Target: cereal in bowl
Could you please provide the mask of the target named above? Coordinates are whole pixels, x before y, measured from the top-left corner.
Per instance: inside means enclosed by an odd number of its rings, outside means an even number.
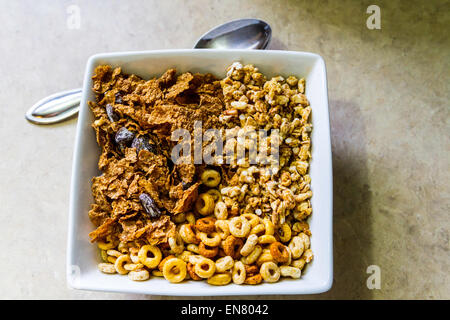
[[[93,178],[92,185],[93,204],[88,216],[96,227],[90,234],[91,241],[97,243],[102,261],[98,266],[101,272],[127,275],[132,281],[143,281],[156,277],[162,277],[175,284],[186,280],[203,281],[213,285],[274,283],[285,277],[296,279],[300,278],[304,267],[314,258],[309,244],[311,234],[307,220],[312,213],[309,169],[312,126],[310,120],[311,108],[305,94],[305,80],[294,76],[266,78],[256,67],[235,62],[227,70],[226,77],[220,80],[209,74],[178,73],[173,69],[167,70],[161,77],[145,80],[135,75],[126,75],[119,69],[106,65],[98,66],[93,77],[93,89],[97,99],[88,103],[95,117],[92,125],[96,133],[97,142],[101,149],[98,165],[103,174]]]

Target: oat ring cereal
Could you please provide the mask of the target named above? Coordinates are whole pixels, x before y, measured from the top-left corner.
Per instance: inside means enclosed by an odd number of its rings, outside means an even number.
[[[215,228],[215,221],[217,220],[211,217],[206,217],[197,220],[195,226],[197,230],[205,233],[209,233],[214,232]]]
[[[203,243],[208,246],[213,247],[219,246],[222,240],[220,234],[216,232],[213,232],[209,234],[202,232],[200,232],[199,235],[198,235],[202,243]]]
[[[266,262],[261,265],[260,269],[260,273],[265,282],[277,282],[279,279],[281,274],[280,273],[280,269],[275,262]]]
[[[163,273],[160,271],[155,269],[151,271],[151,274],[154,276],[159,277],[163,277]]]
[[[119,274],[127,274],[129,271],[124,268],[124,265],[132,262],[129,256],[127,255],[120,255],[116,260],[114,265],[116,270]]]
[[[260,256],[258,258],[256,262],[257,265],[259,266],[263,264],[265,262],[273,262],[275,261],[272,255],[271,254],[269,249],[264,249]]]
[[[241,258],[241,260],[244,264],[249,265],[255,263],[261,254],[262,252],[262,248],[260,245],[256,245],[252,251],[246,256]]]
[[[139,264],[140,262],[138,254],[138,250],[136,253],[137,254],[134,254],[130,252],[130,258],[134,264]]]
[[[238,259],[240,256],[240,252],[244,244],[242,239],[234,237],[233,235],[229,235],[223,242],[223,249],[226,255],[230,256],[235,259]]]
[[[164,265],[162,270],[164,278],[169,281],[173,283],[177,283],[183,281],[186,277],[187,270],[186,269],[186,262],[180,259],[176,258],[172,258],[172,259],[167,260]]]
[[[291,251],[293,260],[294,259],[298,259],[303,254],[304,250],[304,243],[300,237],[298,236],[294,236],[288,246]]]
[[[301,270],[300,269],[293,266],[280,266],[280,274],[284,277],[290,277],[296,279],[300,278],[301,274]]]
[[[198,244],[200,241],[197,237],[193,229],[193,225],[189,223],[190,224],[185,224],[181,225],[179,232],[184,242],[188,244]]]
[[[196,221],[196,219],[194,213],[190,212],[186,214],[186,221],[193,226],[195,225]]]
[[[235,284],[243,284],[246,278],[246,271],[244,265],[241,261],[238,261],[234,264],[232,274],[232,279]]]
[[[262,220],[265,227],[265,235],[273,235],[274,233],[274,227],[273,222],[266,218]]]
[[[98,241],[97,245],[98,245],[99,248],[103,250],[107,250],[115,248],[116,244],[116,242],[112,240],[107,238],[107,240],[105,241]]]
[[[311,261],[313,258],[313,254],[311,249],[307,249],[307,251],[306,249],[302,257],[303,258],[304,258],[306,262],[307,263],[311,262]]]
[[[279,263],[284,263],[288,261],[289,259],[289,253],[286,247],[282,243],[275,241],[277,242],[273,242],[270,246],[270,252],[274,260],[275,261]]]
[[[201,242],[198,247],[198,253],[203,256],[207,258],[211,258],[215,257],[218,253],[219,251],[219,247],[215,246],[209,246],[207,245],[203,242]]]
[[[128,274],[129,279],[133,280],[134,281],[144,281],[149,279],[150,277],[150,275],[148,271],[144,269],[139,269],[141,270],[130,271]]]
[[[248,256],[253,250],[257,244],[258,242],[258,236],[254,234],[251,234],[247,239],[245,243],[240,252],[242,256]]]
[[[252,276],[258,273],[259,273],[259,267],[255,265],[244,265],[247,275],[248,276]]]
[[[184,250],[184,243],[182,238],[180,234],[178,233],[177,232],[175,237],[169,237],[168,240],[169,245],[171,250],[176,254],[179,254],[183,252]]]
[[[230,234],[229,229],[229,222],[226,220],[216,220],[215,225],[217,231],[222,239],[226,239]]]
[[[246,237],[249,233],[251,229],[251,225],[249,221],[245,218],[241,216],[239,216],[231,219],[229,223],[229,228],[230,232],[233,236],[241,238]]]
[[[225,285],[229,284],[231,282],[232,278],[230,274],[228,273],[216,273],[216,274],[207,279],[207,283],[218,286]]]
[[[128,271],[136,271],[136,270],[144,268],[144,265],[139,263],[137,264],[132,263],[128,263],[123,266],[124,269]]]
[[[258,236],[260,236],[264,234],[265,232],[265,226],[262,224],[258,224],[252,228],[250,234],[254,234]]]
[[[215,187],[220,184],[221,178],[220,173],[215,170],[212,170],[208,169],[203,172],[201,176],[201,180],[203,183],[204,184],[209,187]]]
[[[284,247],[287,249],[288,255],[288,260],[286,262],[282,263],[279,264],[286,265],[290,265],[292,262],[292,253],[289,247],[287,246]]]
[[[301,259],[294,260],[292,261],[291,266],[292,266],[301,270],[303,269],[306,263],[306,260],[303,258],[299,258]]]
[[[255,227],[260,223],[260,219],[256,214],[248,213],[243,213],[245,214],[241,214],[241,218],[242,217],[246,219],[250,222],[251,228]]]
[[[189,258],[188,257],[190,263],[194,265],[203,260],[204,258],[203,256],[199,255],[190,255]]]
[[[214,211],[215,204],[214,199],[210,194],[204,193],[199,195],[197,200],[195,203],[195,207],[198,213],[199,213],[204,216],[211,215]]]
[[[100,263],[99,265],[98,263],[98,268],[101,272],[105,273],[110,274],[116,273],[116,269],[114,264],[110,263]]]
[[[215,203],[217,204],[217,202],[221,201],[222,197],[220,191],[217,189],[209,189],[206,193],[213,197]]]
[[[182,259],[183,261],[188,262],[189,260],[189,258],[192,254],[193,256],[193,253],[187,250],[184,250],[181,254],[177,254],[176,257]]]
[[[270,235],[263,235],[258,238],[258,242],[261,244],[270,244],[274,242],[276,242],[276,238],[274,236]]]
[[[216,263],[216,271],[220,273],[224,272],[233,268],[234,264],[234,259],[230,256],[226,256],[216,260],[215,265]]]
[[[194,253],[199,253],[199,246],[195,244],[188,244],[186,247],[187,250]]]
[[[195,273],[200,277],[205,279],[210,277],[214,274],[215,270],[215,264],[213,260],[206,258],[204,258],[195,264],[194,269]]]
[[[106,251],[104,250],[100,250],[100,253],[102,261],[107,262],[108,262],[108,256]]]
[[[151,269],[156,268],[160,262],[162,258],[162,255],[160,250],[157,246],[151,245],[145,245],[140,248],[138,255],[139,259],[139,260],[142,264]],[[149,253],[153,254],[153,257],[149,257],[148,255]]]
[[[202,278],[197,275],[194,270],[194,264],[193,264],[189,262],[187,264],[187,270],[188,274],[192,280],[197,281],[202,280]]]
[[[227,219],[228,215],[228,211],[227,207],[225,203],[221,201],[220,201],[215,204],[214,214],[218,220],[223,220]]]
[[[290,226],[288,224],[284,224],[279,228],[278,233],[279,237],[281,242],[288,242],[291,238],[291,234],[292,234]]]
[[[173,255],[169,255],[167,256],[163,259],[162,259],[158,265],[158,270],[162,272],[163,268],[164,265],[167,260],[174,258],[177,258]]]
[[[263,279],[261,275],[262,274],[258,274],[251,276],[247,277],[244,281],[245,284],[254,285],[260,284],[261,283]]]
[[[117,258],[121,256],[122,254],[122,253],[116,250],[107,250],[106,252],[108,256],[111,256]]]
[[[307,249],[311,248],[310,247],[310,240],[308,236],[304,233],[300,233],[298,236],[304,244],[304,248]]]

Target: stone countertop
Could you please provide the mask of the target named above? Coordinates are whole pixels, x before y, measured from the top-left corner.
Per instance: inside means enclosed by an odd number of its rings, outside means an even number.
[[[52,93],[81,86],[86,60],[90,55],[100,52],[181,48],[190,48],[199,36],[216,25],[236,18],[255,17],[267,21],[273,28],[272,49],[308,51],[322,55],[327,63],[333,155],[334,185],[334,285],[329,292],[312,296],[267,296],[276,299],[417,299],[449,299],[449,197],[450,43],[447,30],[450,23],[450,3],[443,1],[328,1],[324,2],[259,0],[255,1],[111,1],[105,2],[83,1],[1,1],[0,51],[2,76],[0,80],[0,132],[2,147],[0,158],[0,240],[4,248],[0,252],[0,297],[16,299],[124,299],[162,299],[166,297],[80,291],[67,288],[65,277],[65,262],[70,178],[76,119],[58,125],[34,126],[25,121],[24,113],[36,101]],[[381,9],[381,29],[369,30],[366,25],[367,7],[375,2]],[[381,288],[370,290],[366,284],[368,278],[367,267],[377,265],[381,271]],[[73,15],[78,9],[80,13],[79,26]]]

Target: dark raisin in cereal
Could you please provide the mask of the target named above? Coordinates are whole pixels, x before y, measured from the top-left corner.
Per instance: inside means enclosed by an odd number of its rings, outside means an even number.
[[[115,136],[115,140],[117,144],[127,145],[134,139],[135,135],[135,134],[124,127],[121,127],[117,132]]]
[[[147,213],[153,218],[159,217],[161,214],[161,212],[154,201],[148,194],[144,193],[141,193],[139,197],[140,200],[142,205]]]
[[[116,114],[112,105],[107,103],[106,108],[107,115],[110,121],[113,122],[118,121],[120,119],[118,115]]]
[[[123,104],[122,94],[119,92],[115,94],[115,103],[118,104]]]
[[[136,148],[137,153],[138,153],[142,150],[146,150],[148,151],[156,154],[156,145],[150,143],[148,138],[147,138],[143,136],[135,137],[131,145],[132,148]]]

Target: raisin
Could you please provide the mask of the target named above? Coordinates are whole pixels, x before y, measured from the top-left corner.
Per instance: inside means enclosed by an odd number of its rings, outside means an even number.
[[[115,140],[117,144],[123,145],[127,145],[134,139],[135,135],[135,134],[124,127],[121,127],[117,132],[115,136]]]
[[[140,136],[133,139],[131,146],[132,148],[136,148],[138,155],[141,150],[146,150],[155,154],[156,154],[156,145],[150,143],[148,138],[147,138],[143,136]]]
[[[115,94],[115,103],[119,104],[123,104],[122,94],[119,92]]]
[[[106,109],[107,115],[110,121],[113,122],[118,121],[120,119],[118,115],[114,112],[113,106],[111,104],[107,104],[106,107]]]
[[[154,201],[148,194],[144,193],[141,193],[139,197],[140,200],[142,205],[147,213],[153,218],[159,217],[161,214],[161,212]]]

